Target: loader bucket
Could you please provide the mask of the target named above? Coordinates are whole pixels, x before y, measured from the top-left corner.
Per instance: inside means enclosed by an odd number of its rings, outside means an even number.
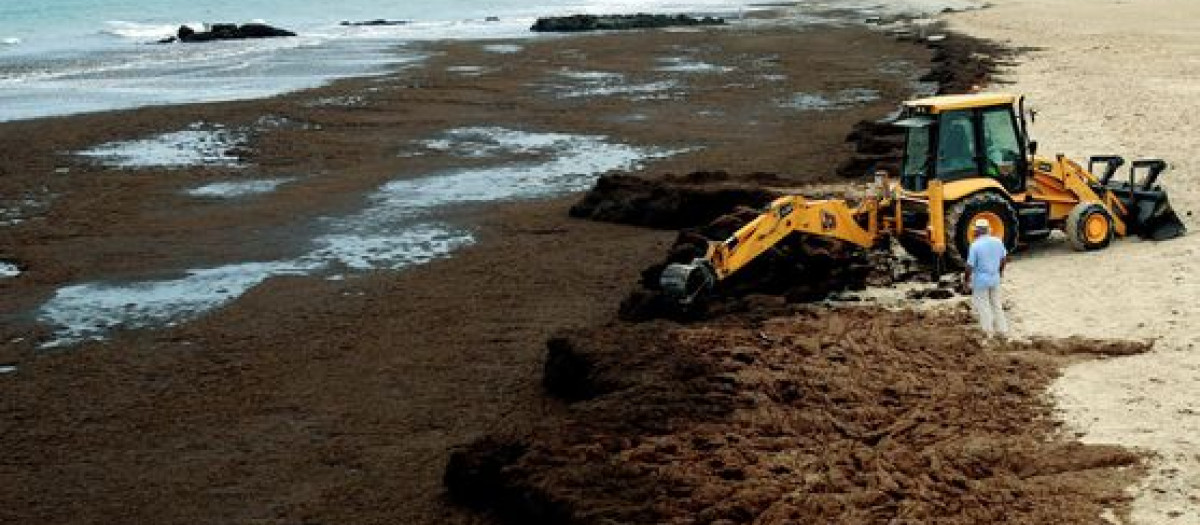
[[[1146,239],[1158,241],[1176,238],[1186,233],[1186,228],[1170,204],[1165,191],[1158,188],[1151,190],[1134,189],[1132,192],[1127,184],[1115,184],[1110,183],[1108,187],[1127,209],[1127,216],[1123,217],[1131,233]]]
[[[1175,238],[1186,234],[1186,228],[1169,203],[1166,192],[1156,183],[1160,175],[1168,168],[1168,164],[1160,159],[1142,159],[1132,163],[1128,182],[1111,180],[1115,169],[1110,169],[1101,182],[1128,208],[1128,216],[1124,218],[1133,232],[1143,238],[1157,241]],[[1145,174],[1139,181],[1139,173]]]
[[[1164,192],[1158,203],[1148,199],[1139,199],[1135,213],[1139,216],[1134,224],[1137,234],[1143,238],[1158,241],[1179,237],[1186,233],[1186,228],[1167,200]]]

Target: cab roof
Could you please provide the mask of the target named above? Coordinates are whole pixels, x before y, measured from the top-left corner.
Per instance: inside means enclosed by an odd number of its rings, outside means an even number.
[[[1012,105],[1017,101],[1018,95],[1007,93],[981,93],[973,94],[943,95],[923,98],[904,102],[905,108],[922,108],[926,112],[935,114],[945,111],[1002,105]]]

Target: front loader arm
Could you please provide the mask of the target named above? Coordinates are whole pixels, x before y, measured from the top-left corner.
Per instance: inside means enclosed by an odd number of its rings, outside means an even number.
[[[689,264],[671,264],[664,271],[660,280],[664,289],[684,303],[688,303],[701,293],[740,270],[761,255],[775,247],[791,234],[798,233],[845,241],[865,248],[876,244],[880,235],[879,216],[880,204],[877,198],[868,198],[856,207],[852,207],[844,200],[809,200],[799,196],[785,196],[773,201],[763,213],[722,242],[710,242],[705,255]]]

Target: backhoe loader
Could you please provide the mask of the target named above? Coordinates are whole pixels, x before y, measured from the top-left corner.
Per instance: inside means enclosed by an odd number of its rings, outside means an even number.
[[[905,149],[899,174],[877,173],[868,195],[855,204],[845,200],[811,200],[797,194],[777,198],[756,218],[722,242],[709,242],[706,253],[692,262],[667,265],[660,278],[663,289],[681,303],[690,304],[761,255],[798,236],[816,236],[870,249],[895,239],[911,256],[939,268],[961,267],[974,237],[973,222],[984,218],[1009,249],[1048,237],[1055,230],[1063,231],[1074,250],[1103,250],[1114,238],[1134,234],[1156,241],[1182,236],[1186,230],[1157,181],[1168,165],[1158,158],[1130,162],[1127,179],[1116,176],[1126,160],[1116,155],[1092,156],[1086,168],[1062,155],[1049,158],[1037,155],[1037,142],[1030,141],[1024,97],[1011,94],[940,95],[905,102],[891,123],[905,129]]]

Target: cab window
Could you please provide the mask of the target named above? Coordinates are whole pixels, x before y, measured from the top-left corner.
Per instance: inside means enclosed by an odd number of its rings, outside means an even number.
[[[985,175],[1004,179],[1011,177],[1018,168],[1018,164],[1021,158],[1020,146],[1014,120],[1008,108],[994,108],[983,111],[983,124],[986,140],[985,147],[986,160]]]
[[[905,159],[902,174],[902,187],[914,191],[920,191],[924,189],[928,175],[930,143],[930,126],[924,126],[907,128]]]
[[[942,114],[938,138],[937,174],[939,178],[951,179],[975,175],[979,172],[976,160],[976,140],[971,111],[950,111]]]

